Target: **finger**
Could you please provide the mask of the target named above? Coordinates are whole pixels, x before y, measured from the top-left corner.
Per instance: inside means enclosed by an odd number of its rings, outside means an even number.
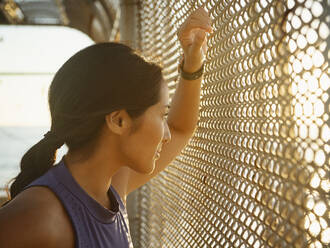
[[[213,30],[210,24],[197,21],[192,21],[190,22],[184,23],[184,25],[180,28],[178,34],[180,35],[178,36],[191,32],[191,30],[196,29],[202,29],[206,31],[207,32],[212,32]]]
[[[199,16],[197,17],[193,17],[190,19],[190,23],[192,21],[204,23],[210,25],[212,24],[211,19],[203,16]]]
[[[195,15],[192,15],[187,18],[186,22],[197,21],[198,21],[209,24],[210,26],[212,23],[212,22],[209,16],[207,14],[206,16],[201,14],[196,13]]]
[[[193,18],[201,18],[211,24],[211,19],[208,13],[204,8],[201,7],[195,11],[191,16]]]
[[[194,42],[192,44],[192,48],[191,46],[192,52],[198,52],[201,48],[205,40],[206,34],[207,33],[203,30],[200,30],[195,33]]]
[[[192,29],[198,28],[203,29],[208,32],[212,33],[213,31],[211,24],[211,20],[206,11],[202,8],[201,8],[192,13],[179,28],[177,34],[180,38],[180,36],[188,34]]]
[[[194,11],[192,15],[197,14],[195,13],[200,14],[201,14],[205,16],[208,16],[208,12],[202,7],[200,7]]]

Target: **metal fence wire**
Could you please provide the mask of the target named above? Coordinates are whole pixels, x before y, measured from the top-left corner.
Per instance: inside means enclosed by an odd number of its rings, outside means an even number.
[[[200,115],[198,126],[188,145],[166,170],[148,184],[139,189],[137,194],[139,221],[133,232],[136,247],[319,247],[330,247],[329,208],[330,181],[329,176],[329,85],[329,1],[305,0],[202,0],[194,1],[172,0],[144,0],[139,2],[139,43],[145,57],[163,63],[164,76],[170,88],[170,97],[172,97],[178,81],[177,67],[181,51],[176,34],[178,28],[192,11],[201,6],[205,7],[211,16],[214,33],[209,35],[204,78],[202,84]]]

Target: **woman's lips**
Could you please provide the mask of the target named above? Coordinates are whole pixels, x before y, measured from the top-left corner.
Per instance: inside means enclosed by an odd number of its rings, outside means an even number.
[[[160,152],[157,151],[155,155],[156,158],[159,158],[160,156]]]
[[[155,156],[156,157],[160,157],[161,149],[160,149],[156,151]]]

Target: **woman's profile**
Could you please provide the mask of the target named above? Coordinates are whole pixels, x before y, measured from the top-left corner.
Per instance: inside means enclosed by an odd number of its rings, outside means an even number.
[[[0,247],[45,247],[132,247],[126,211],[126,196],[162,171],[183,149],[193,134],[198,121],[199,106],[204,54],[206,50],[206,33],[212,31],[210,18],[205,10],[201,8],[192,13],[178,30],[178,38],[185,54],[180,65],[180,79],[170,106],[168,87],[164,80],[161,67],[144,59],[128,46],[112,42],[95,44],[80,51],[63,64],[56,74],[50,86],[48,98],[51,117],[51,127],[41,140],[27,151],[21,159],[21,170],[10,187],[11,200],[0,208]],[[56,150],[66,143],[69,151],[62,158],[55,166]]]

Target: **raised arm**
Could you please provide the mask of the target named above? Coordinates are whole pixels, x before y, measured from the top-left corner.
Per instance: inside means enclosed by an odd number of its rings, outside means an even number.
[[[202,77],[195,80],[186,80],[180,77],[178,85],[172,100],[167,122],[171,133],[171,141],[163,145],[160,158],[156,162],[155,169],[152,174],[148,175],[139,174],[128,168],[123,168],[112,178],[112,184],[117,190],[124,200],[126,195],[146,183],[160,172],[178,156],[187,144],[194,132],[198,122],[200,99],[201,85]],[[198,71],[202,66],[207,48],[206,37],[206,32],[212,32],[211,24],[211,20],[206,11],[202,7],[191,14],[181,26],[178,31],[178,37],[184,53],[184,59],[183,70],[188,73],[192,73]],[[122,182],[127,182],[126,184]]]

